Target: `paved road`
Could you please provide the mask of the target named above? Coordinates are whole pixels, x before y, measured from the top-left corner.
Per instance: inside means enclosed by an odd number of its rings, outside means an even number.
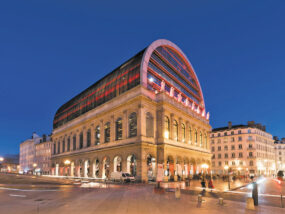
[[[58,186],[51,182],[45,180],[45,185],[41,184],[31,185],[28,177],[24,177],[30,188],[18,186],[9,187],[3,183],[0,189],[0,213],[24,214],[41,213],[50,214],[48,213],[88,214],[94,213],[98,214],[105,213],[128,213],[132,214],[141,213],[155,213],[159,214],[178,213],[210,213],[225,213],[229,212],[242,213],[272,213],[276,214],[285,212],[285,209],[277,208],[280,203],[266,199],[258,208],[257,212],[245,211],[245,195],[247,190],[243,189],[241,194],[235,193],[209,192],[205,192],[205,201],[201,204],[197,204],[197,196],[200,190],[187,190],[187,194],[182,194],[180,200],[176,200],[174,192],[169,189],[170,192],[160,193],[154,191],[153,185],[138,184],[122,185],[115,185],[95,184],[86,188],[73,185],[63,185],[59,182]],[[218,197],[225,197],[225,206],[218,205]]]

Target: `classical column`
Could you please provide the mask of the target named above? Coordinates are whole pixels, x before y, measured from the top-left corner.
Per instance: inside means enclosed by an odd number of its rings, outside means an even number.
[[[165,136],[164,135],[164,131],[167,131],[165,130],[164,119],[164,114],[165,114],[163,109],[159,109],[161,110],[157,110],[156,115],[157,113],[156,120],[156,126],[153,127],[156,127],[157,138],[162,140]]]
[[[170,115],[170,130],[169,137],[172,141],[173,139],[173,127],[174,115],[172,112]]]
[[[128,112],[129,111],[125,110],[123,112],[123,119],[122,117],[123,123],[123,129],[122,138],[124,139],[128,138]]]
[[[96,145],[95,144],[95,129],[94,124],[91,124],[90,129],[90,134],[91,132],[90,137],[90,146]]]
[[[80,139],[80,133],[78,129],[76,132],[76,149],[78,150],[80,148],[79,145],[80,141],[79,143]]]
[[[147,135],[145,134],[145,130],[146,129],[142,130],[144,126],[145,127],[145,120],[143,118],[143,110],[144,106],[141,104],[138,105],[137,114],[137,136],[139,136],[139,137],[143,135],[143,136]],[[143,122],[144,124],[142,124]]]
[[[186,123],[186,131],[185,129],[186,132],[185,143],[189,144],[190,140],[190,135],[189,130],[190,124],[187,120]]]
[[[105,143],[104,139],[105,141],[104,136],[105,138],[104,131],[104,122],[102,118],[100,121],[100,144],[101,144]]]
[[[114,142],[115,140],[115,119],[114,115],[111,116],[110,127],[110,142]]]
[[[83,127],[82,134],[83,132],[83,148],[86,148],[87,146],[87,131],[86,127]]]

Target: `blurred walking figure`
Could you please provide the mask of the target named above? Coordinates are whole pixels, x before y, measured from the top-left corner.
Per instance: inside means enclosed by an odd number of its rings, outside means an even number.
[[[213,180],[211,179],[209,179],[208,186],[209,189],[211,189],[211,193],[214,187],[213,184]]]

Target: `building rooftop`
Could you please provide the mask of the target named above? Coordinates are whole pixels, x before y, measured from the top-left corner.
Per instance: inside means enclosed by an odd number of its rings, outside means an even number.
[[[256,124],[255,121],[248,121],[248,122],[245,126],[244,124],[236,125],[232,125],[232,123],[230,120],[228,123],[228,126],[216,128],[213,129],[212,132],[216,132],[228,130],[243,128],[256,128],[261,130],[262,131],[266,131],[266,126],[264,126],[261,124],[260,123]]]

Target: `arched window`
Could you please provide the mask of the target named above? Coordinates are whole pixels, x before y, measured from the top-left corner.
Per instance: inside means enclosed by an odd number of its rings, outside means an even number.
[[[130,114],[129,117],[129,137],[133,137],[137,136],[137,114],[134,112]]]
[[[196,128],[195,130],[194,138],[195,144],[196,146],[198,142],[198,134]]]
[[[192,130],[190,126],[189,129],[189,143],[192,144]]]
[[[153,117],[151,113],[149,111],[146,115],[146,136],[149,137],[154,137]]]
[[[164,133],[164,137],[168,139],[169,139],[170,127],[170,121],[168,117],[166,116],[165,115],[164,122],[164,129],[165,127]]]
[[[181,138],[182,142],[185,142],[186,135],[185,126],[182,122],[181,127],[181,136],[182,140]]]
[[[83,134],[81,131],[80,135],[80,139],[79,142],[80,140],[79,145],[79,149],[82,149],[83,147]]]
[[[178,139],[178,124],[176,120],[173,120],[173,139],[177,141]]]
[[[118,118],[116,122],[116,140],[121,140],[122,138],[122,132],[123,134],[122,127],[122,119],[120,118]]]
[[[110,142],[110,122],[107,122],[104,127],[104,128],[105,141],[104,139],[105,143]]]
[[[100,126],[98,125],[95,129],[95,145],[99,145],[100,143]]]
[[[76,150],[76,135],[74,135],[73,138],[73,150]]]
[[[91,145],[91,133],[90,128],[87,132],[87,147],[90,147]]]
[[[201,132],[200,133],[200,147],[204,146],[203,145],[203,136]]]
[[[65,150],[65,140],[63,140],[62,145],[62,151],[64,154]]]
[[[70,151],[70,137],[68,137],[67,142],[67,151]]]
[[[207,147],[207,134],[205,134],[204,137],[205,145],[204,145],[206,149]]]

